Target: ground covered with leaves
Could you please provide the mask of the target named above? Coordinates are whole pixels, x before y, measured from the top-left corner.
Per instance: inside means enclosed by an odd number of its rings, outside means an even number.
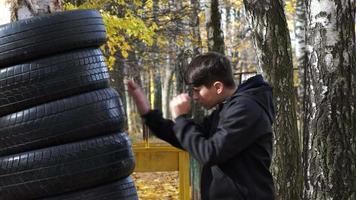
[[[143,173],[134,173],[132,175],[136,185],[138,195],[140,200],[178,200],[179,194],[179,185],[178,172],[147,172]]]

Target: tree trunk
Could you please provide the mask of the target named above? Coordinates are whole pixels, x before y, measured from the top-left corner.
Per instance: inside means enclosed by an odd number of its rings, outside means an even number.
[[[232,58],[233,49],[231,45],[233,43],[232,38],[234,38],[230,36],[232,36],[232,30],[233,32],[231,25],[231,14],[232,8],[230,3],[229,0],[224,0],[224,7],[225,13],[223,16],[225,17],[224,36],[226,48],[226,55]]]
[[[133,51],[129,53],[128,60],[130,60],[130,64],[125,61],[127,60],[123,58],[119,51],[116,55],[116,61],[115,65],[112,70],[109,71],[110,75],[110,85],[117,90],[120,94],[122,100],[124,101],[123,104],[125,107],[127,119],[127,129],[130,134],[138,133],[139,131],[137,126],[138,122],[137,120],[138,116],[134,114],[136,107],[133,102],[132,98],[130,97],[125,79],[134,79],[136,83],[141,84],[139,76],[140,69],[138,69],[140,65],[137,59],[136,53],[137,52]]]
[[[223,32],[221,28],[221,16],[219,8],[219,1],[217,0],[211,0],[210,8],[206,8],[208,9],[208,15],[206,16],[207,20],[206,26],[207,28],[208,46],[208,50],[218,52],[224,54],[224,50],[225,48]]]
[[[201,54],[202,50],[202,42],[200,34],[200,27],[199,16],[198,18],[200,8],[200,4],[198,0],[190,0],[192,8],[190,24],[190,28],[192,29],[192,37],[193,35],[192,44],[192,49],[193,47],[192,55],[189,56],[193,58]],[[205,112],[204,108],[197,103],[198,102],[193,101],[192,110],[192,117],[197,120],[201,120],[204,116]],[[186,59],[190,59],[186,55]]]
[[[168,45],[168,52],[164,52],[164,62],[163,66],[161,70],[162,78],[162,108],[163,116],[166,118],[170,117],[169,108],[169,104],[171,93],[172,81],[172,77],[174,73],[174,65],[176,57],[177,56],[173,53],[177,51],[176,42],[176,35],[170,36],[167,30],[167,34],[171,41]],[[170,0],[168,4],[168,9],[170,12],[181,9],[180,3],[173,0]],[[176,25],[175,27],[178,29],[178,23],[180,22],[175,21]],[[177,30],[174,31],[178,34]]]
[[[159,51],[153,53],[155,58],[153,62],[154,64],[154,68],[152,69],[153,73],[152,75],[154,86],[153,95],[154,99],[152,108],[158,109],[162,109],[163,113],[164,118],[165,117],[167,116],[164,107],[166,102],[164,102],[163,92],[165,85],[162,85],[162,83],[165,83],[165,78],[166,80],[165,73],[166,67],[170,67],[169,66],[166,61],[164,65],[163,63],[163,67],[161,67],[162,63],[159,58],[160,58],[160,54]],[[157,17],[159,9],[159,0],[155,0],[153,5],[153,9],[154,21],[157,25],[158,23],[158,17]],[[157,44],[155,43],[153,49],[158,50],[159,48]]]
[[[356,186],[355,177],[356,139],[356,113],[355,109],[356,99],[355,38],[355,2],[352,0],[337,1],[326,0],[322,1],[316,0],[308,0],[306,5],[307,9],[308,23],[307,28],[308,70],[308,74],[311,78],[311,82],[309,87],[310,93],[309,102],[313,108],[309,125],[310,137],[310,168],[308,169],[310,184],[309,197],[313,199],[332,199],[343,200],[356,198],[355,190]]]
[[[162,112],[164,117],[166,118],[169,116],[169,112],[170,90],[172,79],[173,73],[173,69],[170,67],[175,65],[172,64],[173,58],[167,54],[166,57],[166,65],[164,69],[162,75],[163,73],[162,80],[163,78],[162,91]]]
[[[62,9],[61,1],[59,0],[9,0],[9,1],[11,5],[11,21],[17,21],[23,19],[31,18],[32,17],[50,13],[61,11]]]
[[[202,43],[200,33],[200,24],[199,20],[200,2],[197,0],[190,0],[191,6],[192,8],[190,20],[190,27],[192,30],[192,37],[193,35],[192,43],[192,47],[193,49],[191,57],[195,57],[201,53],[202,51]],[[201,198],[201,193],[200,189],[201,181],[201,166],[197,160],[195,160],[191,155],[190,157],[190,169],[191,177],[192,199],[195,200],[200,200]],[[199,120],[199,119],[203,118],[204,114],[204,109],[194,101],[193,100],[192,107],[192,117]]]
[[[310,193],[309,180],[308,173],[309,175],[309,154],[311,150],[310,146],[310,138],[309,123],[311,115],[310,114],[313,108],[312,107],[309,100],[310,98],[310,81],[311,79],[309,71],[307,67],[307,60],[308,58],[306,50],[306,26],[307,20],[305,0],[297,0],[296,5],[295,33],[296,43],[296,55],[298,66],[299,79],[300,83],[298,87],[298,111],[300,127],[300,135],[302,138],[302,155],[303,175],[304,179],[303,186],[303,195],[302,199],[307,200],[311,199]]]
[[[11,21],[11,12],[10,7],[11,9],[11,5],[9,1],[1,0],[0,3],[0,25],[10,23]]]
[[[245,7],[249,15],[250,23],[252,27],[255,46],[259,63],[259,71],[273,87],[274,98],[277,116],[274,126],[275,141],[274,148],[274,154],[272,170],[275,180],[275,184],[277,191],[277,199],[293,200],[297,200],[301,199],[302,187],[301,154],[297,127],[297,123],[295,103],[296,97],[293,86],[293,70],[291,52],[291,44],[282,2],[279,0],[244,0]]]
[[[192,30],[193,42],[192,41],[193,54],[193,58],[202,52],[202,43],[200,33],[200,26],[199,17],[200,4],[198,0],[190,0],[190,1],[192,8],[190,20],[190,26]]]
[[[306,35],[305,31],[306,23],[305,0],[297,0],[296,5],[296,16],[294,22],[295,38],[294,43],[295,41],[295,55],[297,60],[298,68],[299,79],[300,83],[298,89],[298,102],[301,104],[298,104],[298,114],[299,118],[297,119],[303,119],[303,107],[305,107],[303,104],[303,98],[304,98],[303,94],[305,94],[304,90],[305,74],[305,68],[307,59],[306,48],[305,49],[306,43]],[[301,123],[301,127],[303,127],[303,123]],[[303,128],[300,129],[303,130]]]

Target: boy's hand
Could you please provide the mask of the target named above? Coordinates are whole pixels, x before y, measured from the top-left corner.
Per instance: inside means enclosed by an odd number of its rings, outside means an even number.
[[[191,108],[191,99],[187,93],[183,93],[173,98],[170,102],[170,109],[173,119],[174,119],[179,116],[184,114],[188,114]]]
[[[147,98],[140,87],[132,80],[128,80],[127,84],[129,93],[132,97],[137,107],[138,111],[140,115],[143,115],[149,112],[150,110],[150,106]]]

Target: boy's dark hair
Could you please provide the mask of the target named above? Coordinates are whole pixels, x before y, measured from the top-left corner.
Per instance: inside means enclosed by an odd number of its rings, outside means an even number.
[[[209,52],[205,54],[201,55],[194,58],[187,67],[185,71],[185,76],[184,74],[186,84],[191,85],[194,87],[202,86],[203,85],[210,88],[215,81],[219,81],[223,83],[227,87],[234,87],[235,85],[230,61],[227,57],[219,53],[215,52]]]

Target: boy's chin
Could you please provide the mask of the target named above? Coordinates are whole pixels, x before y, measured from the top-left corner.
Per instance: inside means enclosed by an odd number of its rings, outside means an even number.
[[[217,105],[202,105],[202,107],[203,107],[208,110],[209,110],[215,107]]]
[[[200,103],[202,102],[197,102],[200,106],[208,110],[209,110],[217,106],[219,104],[212,104],[214,105],[209,104],[211,105],[205,104]]]

